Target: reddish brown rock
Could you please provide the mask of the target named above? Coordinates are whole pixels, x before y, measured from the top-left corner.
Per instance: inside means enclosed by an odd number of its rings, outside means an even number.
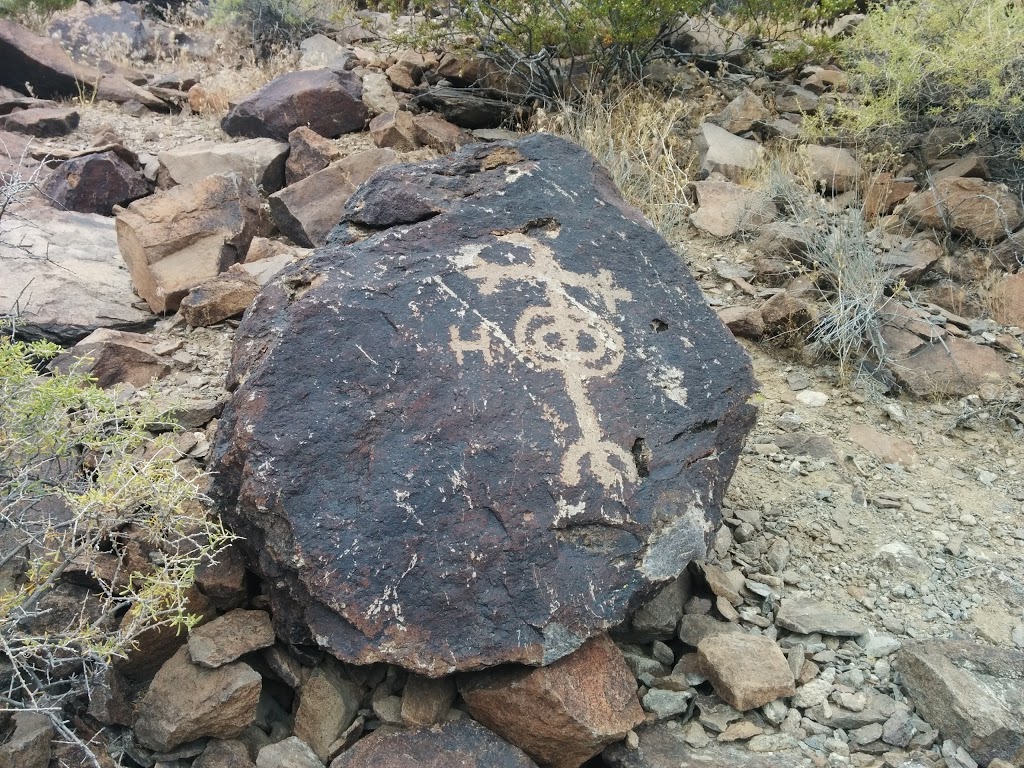
[[[948,337],[940,343],[930,343],[922,344],[892,367],[892,371],[898,382],[917,397],[960,397],[975,393],[984,384],[1002,385],[1012,380],[1012,372],[996,351],[963,339]]]
[[[168,375],[171,369],[168,361],[155,353],[155,344],[151,337],[139,334],[102,328],[94,331],[70,350],[59,355],[53,362],[53,367],[66,372],[73,366],[79,371],[94,377],[98,386],[107,387],[122,383],[141,388]]]
[[[306,126],[320,135],[329,138],[336,138],[344,133],[363,130],[368,111],[362,101],[362,88],[358,77],[350,72],[337,72],[330,69],[316,69],[288,73],[280,76],[258,91],[249,95],[231,109],[221,122],[222,129],[230,136],[263,137],[286,141],[291,131],[300,126]]]
[[[716,237],[726,238],[742,233],[752,232],[776,218],[779,214],[775,205],[764,193],[749,189],[728,181],[709,181],[696,181],[693,185],[699,208],[689,218],[695,227]]]
[[[798,151],[803,161],[804,171],[808,177],[825,190],[837,193],[855,189],[860,182],[862,174],[861,166],[848,150],[836,147],[816,145],[803,145]]]
[[[134,288],[156,314],[176,310],[182,299],[191,289],[216,276],[244,257],[259,222],[260,199],[252,184],[235,173],[208,177],[195,184],[180,186],[134,202],[116,216],[118,246],[131,274]]]
[[[126,162],[113,151],[97,152],[64,161],[43,183],[41,190],[50,202],[62,209],[108,216],[112,214],[114,206],[123,206],[150,193],[149,186],[141,173]]]
[[[1024,222],[1024,210],[1018,197],[1007,190],[1005,186],[977,178],[962,178],[954,177],[937,180],[932,188],[911,197],[904,205],[903,216],[910,222],[940,230],[969,235],[983,242],[996,242],[1004,239]]]
[[[746,88],[740,95],[736,97],[714,118],[713,122],[733,134],[741,134],[751,130],[755,123],[769,119],[771,114],[760,97]]]
[[[382,727],[341,754],[330,764],[330,768],[537,768],[536,764],[517,748],[505,742],[482,726],[468,718],[426,728],[403,730]]]
[[[718,316],[735,336],[757,340],[763,336],[765,328],[765,323],[760,311],[756,307],[742,306],[735,306],[718,309]]]
[[[912,239],[884,254],[881,258],[881,264],[889,272],[888,279],[892,282],[902,280],[909,284],[915,284],[931,270],[945,254],[942,247],[932,239],[925,236],[920,236]]]
[[[182,648],[161,667],[139,705],[134,731],[138,742],[149,749],[165,753],[186,742],[206,737],[231,738],[242,733],[255,719],[262,682],[261,676],[241,661],[227,664],[216,669],[204,669],[191,663],[186,649]]]
[[[314,247],[325,244],[329,232],[341,221],[346,203],[357,187],[367,179],[379,168],[398,162],[398,155],[391,149],[372,149],[350,155],[269,197],[269,204],[273,219],[283,234],[299,245],[306,247]]]
[[[414,115],[413,119],[415,140],[422,145],[428,146],[442,154],[451,152],[473,141],[471,134],[437,115],[427,114]]]
[[[294,733],[308,745],[322,762],[328,762],[332,746],[354,721],[363,697],[363,690],[354,682],[344,677],[332,659],[327,658],[310,674],[299,691],[299,704],[295,714]]]
[[[375,144],[379,147],[393,149],[400,152],[412,151],[422,146],[417,137],[417,130],[412,114],[406,111],[398,111],[379,115],[372,120],[369,125],[370,134]]]
[[[644,720],[644,714],[636,695],[636,682],[620,651],[606,635],[591,640],[572,654],[548,666],[535,669],[503,669],[467,676],[459,682],[460,693],[474,718],[511,743],[519,747],[540,764],[554,768],[577,768],[607,745],[624,738],[627,732]]]
[[[917,462],[916,448],[908,441],[897,438],[864,424],[857,424],[850,427],[850,440],[885,463],[898,464],[908,468],[914,466]]]
[[[702,639],[696,648],[701,666],[719,696],[736,709],[743,711],[762,706],[781,697],[794,695],[795,691],[795,681],[787,660],[775,640],[759,635],[731,633],[713,635]]]
[[[78,127],[80,116],[78,112],[72,109],[56,107],[57,108],[33,108],[11,113],[4,118],[0,119],[0,123],[5,130],[33,136],[39,138],[49,138],[63,136],[71,133]]]
[[[769,338],[780,344],[785,344],[807,336],[817,319],[817,310],[813,305],[787,291],[780,291],[764,302],[760,308],[760,312],[764,325],[764,336]]]
[[[180,302],[179,310],[183,319],[192,327],[207,327],[241,315],[252,303],[260,289],[260,283],[240,265],[235,264],[225,272],[193,288]]]
[[[191,631],[187,643],[190,661],[201,667],[214,669],[236,660],[243,655],[274,645],[275,637],[269,616],[265,611],[235,609]]]
[[[401,717],[405,724],[415,726],[426,726],[441,722],[446,718],[456,693],[455,680],[450,676],[436,679],[428,678],[418,675],[410,675],[402,694]]]
[[[898,179],[890,173],[880,173],[870,178],[864,191],[863,200],[864,215],[869,221],[891,213],[894,207],[908,198],[916,190],[916,184],[911,180]]]
[[[292,185],[327,167],[336,157],[337,151],[331,142],[305,126],[296,127],[289,135],[288,140],[290,149],[285,167],[285,176],[287,185]]]

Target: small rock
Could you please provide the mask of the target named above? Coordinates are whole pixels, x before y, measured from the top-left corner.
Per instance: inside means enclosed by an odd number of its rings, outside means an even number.
[[[718,741],[727,743],[737,741],[744,741],[764,733],[763,729],[751,722],[746,720],[742,720],[731,724],[718,737]]]
[[[343,679],[329,658],[314,670],[299,691],[299,704],[295,715],[294,734],[305,742],[322,762],[326,763],[330,756],[330,747],[352,723],[356,716],[363,697],[361,688],[350,680]]]
[[[260,283],[241,265],[235,264],[227,271],[193,288],[181,301],[179,307],[180,314],[187,324],[193,327],[207,327],[241,315],[253,302],[260,290]]]
[[[324,764],[312,750],[299,738],[292,736],[264,747],[259,752],[256,762],[256,768],[324,768]]]
[[[692,694],[684,691],[680,692],[660,689],[651,689],[642,699],[643,708],[654,716],[656,720],[665,720],[681,713],[687,711]]]
[[[262,611],[237,609],[229,612],[191,631],[188,641],[189,656],[194,663],[206,668],[216,668],[233,661],[245,654],[274,645],[275,636],[268,613]]]
[[[763,636],[744,634],[720,634],[705,638],[697,646],[700,662],[715,690],[724,700],[737,709],[743,711],[759,707],[780,697],[792,695],[796,692],[793,677],[786,660],[778,646],[772,639]]]
[[[808,634],[816,632],[833,636],[857,637],[866,633],[866,628],[862,622],[850,614],[836,610],[825,604],[809,598],[793,596],[783,600],[776,619],[779,626],[797,633]]]
[[[456,695],[456,689],[454,679],[450,677],[434,679],[418,675],[410,674],[402,694],[401,705],[401,719],[404,724],[415,726],[430,725],[441,722],[447,714]]]
[[[830,397],[824,393],[813,390],[804,390],[799,392],[796,396],[797,401],[809,407],[823,407],[828,401]]]

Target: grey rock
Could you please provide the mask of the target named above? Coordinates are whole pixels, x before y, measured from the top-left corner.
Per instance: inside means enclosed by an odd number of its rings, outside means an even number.
[[[256,768],[324,768],[324,764],[307,744],[295,736],[292,736],[264,747],[259,752],[256,762]]]
[[[274,645],[275,638],[269,615],[263,611],[235,609],[193,630],[190,634],[188,641],[189,654],[192,661],[202,667],[215,668],[236,660],[245,654]]]
[[[663,587],[634,613],[631,620],[632,629],[638,634],[646,638],[663,640],[672,638],[683,614],[683,607],[690,594],[690,580],[687,571]]]
[[[782,602],[775,620],[779,627],[803,634],[817,632],[825,635],[855,637],[865,634],[867,627],[861,620],[850,614],[833,608],[821,602],[806,597],[785,597]]]

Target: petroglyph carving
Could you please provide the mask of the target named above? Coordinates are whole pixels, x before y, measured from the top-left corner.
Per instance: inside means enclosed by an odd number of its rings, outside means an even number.
[[[620,487],[624,480],[637,481],[637,473],[631,453],[615,443],[603,439],[599,417],[588,396],[586,384],[588,379],[607,376],[620,368],[624,354],[624,340],[618,329],[605,317],[574,297],[568,289],[582,289],[611,313],[616,311],[619,303],[633,300],[631,291],[616,287],[610,271],[602,270],[595,274],[579,273],[563,269],[548,246],[533,237],[518,233],[496,235],[497,242],[529,255],[529,259],[499,263],[481,259],[482,248],[478,245],[464,247],[452,261],[463,268],[465,274],[480,285],[481,294],[494,294],[506,283],[522,282],[543,286],[546,305],[528,306],[518,317],[511,337],[491,333],[498,326],[484,316],[474,338],[463,339],[456,326],[451,326],[451,348],[461,365],[466,352],[480,352],[489,366],[495,364],[491,349],[492,341],[502,342],[514,356],[534,369],[559,372],[564,379],[567,393],[573,405],[580,435],[566,450],[561,463],[561,480],[568,485],[579,485],[585,467],[606,488]]]

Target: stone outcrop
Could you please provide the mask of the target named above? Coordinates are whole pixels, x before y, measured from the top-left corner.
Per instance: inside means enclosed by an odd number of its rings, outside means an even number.
[[[316,69],[289,73],[279,77],[233,106],[220,124],[224,132],[232,136],[265,137],[284,142],[292,130],[305,125],[323,137],[336,138],[342,134],[363,129],[368,113],[362,101],[362,88],[358,77],[350,72],[327,69]]]
[[[468,719],[464,719],[430,727],[398,731],[388,728],[382,728],[339,756],[330,764],[330,768],[537,768],[535,763],[517,748],[505,742],[482,726]]]
[[[158,178],[163,187],[179,184],[191,184],[213,175],[235,172],[262,190],[264,194],[270,194],[280,189],[284,184],[284,169],[289,150],[288,144],[268,138],[255,138],[232,143],[220,143],[205,141],[188,144],[160,153],[158,157],[160,168]]]
[[[64,162],[49,176],[41,187],[41,191],[52,204],[61,209],[111,216],[114,206],[124,206],[150,193],[149,186],[141,173],[112,151],[104,151],[70,159]]]
[[[46,338],[64,344],[72,344],[99,328],[139,329],[155,319],[149,312],[135,307],[130,279],[118,251],[114,222],[99,215],[60,211],[48,206],[17,211],[19,216],[8,214],[0,224],[0,307],[20,309],[18,332],[30,339]]]
[[[235,662],[213,669],[205,669],[190,663],[187,649],[183,647],[160,668],[139,705],[137,717],[134,726],[136,737],[140,744],[156,751],[166,752],[184,743],[205,737],[230,738],[243,732],[255,719],[262,683],[261,676],[244,662]]]
[[[568,141],[538,134],[516,144],[473,145],[433,163],[380,170],[349,199],[345,222],[379,232],[352,244],[344,222],[323,249],[268,283],[239,328],[229,384],[235,395],[222,417],[214,450],[215,494],[258,570],[268,577],[275,628],[284,640],[318,643],[339,658],[356,663],[387,661],[432,676],[508,662],[548,664],[574,651],[593,635],[622,622],[643,594],[677,577],[690,560],[704,555],[719,521],[719,503],[756,411],[745,402],[754,389],[748,359],[705,302],[678,258],[636,210],[624,203],[595,159]]]
[[[630,729],[643,722],[644,713],[637,698],[636,683],[620,651],[607,636],[598,636],[568,656],[548,666],[535,669],[518,668],[487,671],[468,676],[459,685],[460,692],[473,717],[529,755],[540,764],[554,768],[577,768],[609,744],[621,740]]]
[[[54,107],[37,107],[14,112],[0,119],[0,126],[8,131],[25,134],[39,138],[49,138],[65,136],[71,133],[78,127],[80,116],[78,112],[70,108]]]
[[[194,184],[182,185],[135,202],[117,214],[116,223],[118,246],[131,274],[134,288],[155,313],[174,311],[192,288],[217,275],[244,257],[259,222],[260,199],[252,184],[237,174],[224,174],[208,177]]]

